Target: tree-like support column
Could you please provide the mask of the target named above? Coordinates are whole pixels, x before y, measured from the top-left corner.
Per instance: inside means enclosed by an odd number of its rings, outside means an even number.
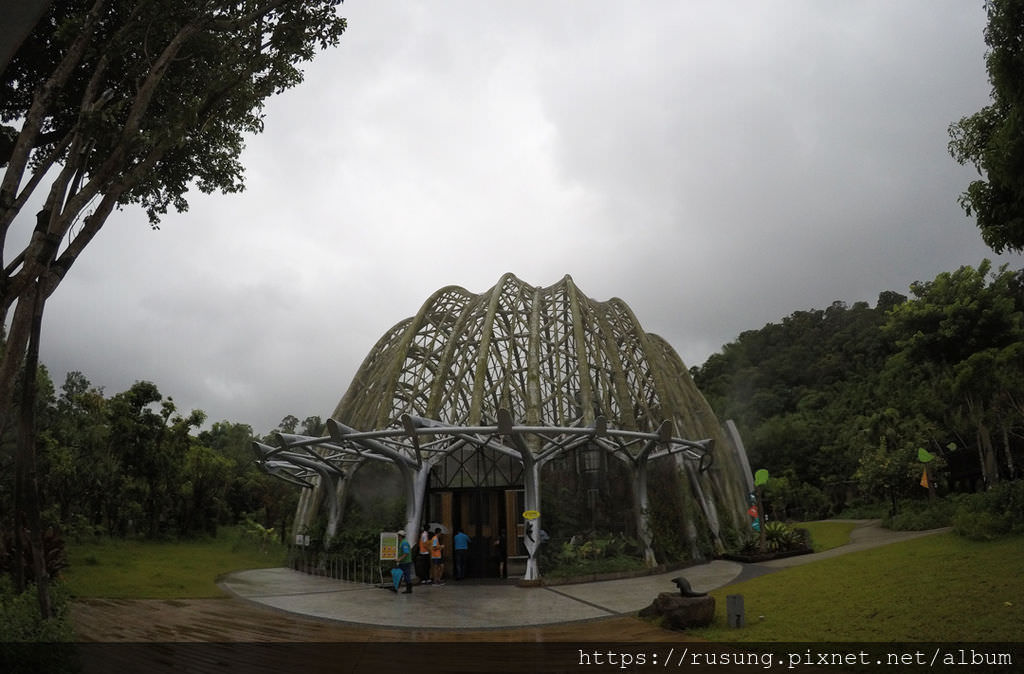
[[[528,557],[524,580],[535,581],[542,577],[537,555],[543,542],[542,529],[541,476],[543,467],[559,455],[579,447],[601,448],[625,463],[630,473],[638,534],[644,546],[644,561],[649,567],[656,564],[650,520],[648,493],[649,463],[661,457],[680,454],[717,541],[718,520],[699,488],[698,476],[709,466],[713,444],[711,440],[692,441],[672,436],[672,422],[664,420],[654,433],[609,428],[604,417],[597,417],[592,425],[562,426],[516,425],[508,409],[497,410],[498,424],[473,426],[451,425],[432,419],[402,415],[402,427],[360,432],[334,419],[327,420],[328,437],[317,438],[279,434],[280,449],[254,442],[261,465],[269,473],[305,487],[314,487],[319,478],[328,502],[328,539],[336,534],[342,504],[338,487],[345,480],[344,463],[376,460],[394,463],[401,475],[405,509],[405,531],[418,532],[423,515],[425,495],[432,469],[447,455],[466,446],[495,451],[515,458],[523,464],[524,507],[530,518],[524,517]]]

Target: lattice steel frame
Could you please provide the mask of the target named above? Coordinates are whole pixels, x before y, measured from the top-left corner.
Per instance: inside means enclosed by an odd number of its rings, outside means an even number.
[[[423,498],[430,472],[441,458],[463,447],[486,448],[515,458],[524,464],[525,510],[540,512],[540,470],[547,463],[563,453],[585,444],[596,444],[626,463],[632,477],[638,530],[645,545],[645,558],[653,564],[652,538],[647,515],[647,466],[649,461],[676,454],[697,463],[702,474],[713,464],[713,441],[709,439],[698,442],[672,437],[670,423],[664,421],[656,434],[610,428],[601,416],[592,427],[527,426],[514,424],[508,410],[500,409],[498,424],[486,426],[450,426],[434,420],[402,415],[403,428],[366,432],[358,432],[332,419],[328,421],[330,435],[316,438],[279,433],[280,449],[254,442],[259,462],[280,477],[307,486],[300,473],[333,481],[344,478],[343,464],[372,459],[392,462],[400,468],[407,493],[406,525],[408,531],[415,531],[421,519]],[[540,577],[535,558],[540,538],[527,535],[526,545],[529,556],[525,579]],[[338,521],[339,502],[333,498],[329,504],[329,527]],[[528,530],[540,530],[541,518],[537,517],[528,522]],[[293,464],[298,470],[288,472],[281,470],[281,464]],[[530,448],[539,444],[539,451]]]
[[[408,530],[417,530],[428,473],[441,457],[461,447],[485,447],[514,455],[523,462],[528,501],[531,481],[536,488],[541,466],[573,443],[588,442],[613,454],[632,468],[637,513],[646,512],[646,467],[651,458],[672,455],[688,477],[685,488],[700,507],[716,547],[720,551],[721,518],[737,529],[746,519],[746,480],[732,440],[726,435],[675,351],[660,337],[644,332],[628,306],[617,298],[598,303],[582,294],[569,276],[547,288],[533,287],[507,273],[487,293],[473,294],[457,286],[442,288],[427,300],[416,315],[395,325],[374,345],[328,423],[329,439],[281,436],[282,448],[256,447],[259,459],[287,462],[284,451],[318,462],[317,456],[344,456],[346,461],[391,460],[406,475]],[[326,474],[301,465],[284,475],[317,483],[328,480],[327,488],[306,490],[296,519],[309,518],[325,495],[329,506],[343,497],[348,471],[333,459],[323,459],[338,471]],[[712,446],[718,447],[713,465],[701,464]],[[646,538],[648,561],[654,560]],[[650,535],[645,523],[638,531]],[[539,490],[532,496],[539,507]]]

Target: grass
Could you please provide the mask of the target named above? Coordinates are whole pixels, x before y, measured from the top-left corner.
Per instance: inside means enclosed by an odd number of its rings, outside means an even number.
[[[68,544],[69,568],[63,572],[63,581],[74,597],[172,599],[222,597],[226,595],[216,585],[217,578],[231,571],[282,566],[284,559],[283,548],[272,546],[264,552],[257,543],[243,538],[238,528],[222,529],[219,537],[203,540],[180,542],[157,542],[108,539],[98,543]]]
[[[990,542],[973,542],[949,533],[933,535],[793,567],[711,592],[716,601],[716,618],[713,626],[688,633],[711,641],[745,642],[772,641],[804,642],[817,641],[962,641],[1019,642],[1024,616],[1024,574],[1020,573],[1024,536],[1014,536]],[[747,626],[742,629],[729,629],[725,615],[726,595],[743,594]]]
[[[812,547],[815,552],[820,552],[846,544],[850,541],[850,532],[860,523],[848,521],[814,521],[794,525],[800,528],[806,529],[810,534]]]

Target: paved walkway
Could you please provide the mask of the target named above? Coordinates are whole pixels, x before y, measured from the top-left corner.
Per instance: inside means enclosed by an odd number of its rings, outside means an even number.
[[[851,533],[851,543],[825,552],[771,561],[755,565],[719,560],[667,573],[627,579],[545,587],[520,587],[514,584],[497,584],[450,582],[442,586],[418,585],[411,594],[396,594],[380,587],[322,578],[283,568],[252,570],[230,574],[221,581],[220,586],[236,596],[284,611],[338,621],[390,627],[436,629],[479,629],[515,627],[597,619],[636,612],[645,607],[660,593],[677,591],[672,579],[681,575],[688,579],[694,591],[705,592],[741,580],[784,568],[938,532],[894,532],[882,529],[877,521],[861,521],[861,525]]]

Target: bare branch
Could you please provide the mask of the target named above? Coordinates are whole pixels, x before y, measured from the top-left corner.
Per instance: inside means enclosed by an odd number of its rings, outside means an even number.
[[[12,205],[14,211],[19,212],[41,181],[71,143],[76,129],[72,128],[66,132],[61,140],[50,152],[47,156],[36,165],[29,180],[17,195]]]

